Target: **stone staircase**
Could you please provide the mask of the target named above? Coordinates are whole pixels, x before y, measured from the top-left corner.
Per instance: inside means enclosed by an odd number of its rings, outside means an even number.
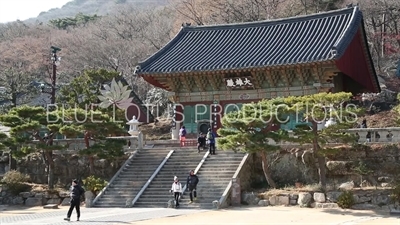
[[[244,153],[235,153],[230,151],[225,152],[216,150],[217,155],[209,155],[204,163],[200,169],[197,173],[199,179],[199,183],[197,187],[197,200],[193,203],[189,204],[189,193],[187,190],[185,193],[185,198],[181,200],[181,208],[213,208],[212,202],[215,200],[219,200],[228,186],[240,164],[245,155]]]
[[[105,191],[103,195],[95,202],[94,207],[126,207],[127,200],[132,201],[144,185],[152,175],[164,159],[168,154],[170,150],[168,149],[144,149],[140,150],[122,170],[121,172],[109,186]]]
[[[199,163],[202,159],[205,153],[206,152],[197,153],[197,149],[191,148],[176,148],[175,151],[162,168],[134,205],[134,207],[167,207],[168,200],[173,199],[172,194],[168,192],[170,191],[174,176],[177,176],[182,184],[182,189],[186,183],[186,179],[188,175],[190,170],[195,170]]]

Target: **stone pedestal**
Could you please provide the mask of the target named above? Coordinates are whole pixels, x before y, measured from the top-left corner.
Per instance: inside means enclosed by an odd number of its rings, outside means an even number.
[[[172,127],[171,132],[171,139],[174,140],[179,140],[179,136],[180,124],[179,122],[176,122],[176,126],[174,127]]]
[[[232,181],[231,202],[231,205],[234,206],[240,206],[241,204],[241,192],[240,179],[238,178],[233,178]]]
[[[94,198],[94,194],[90,191],[86,191],[85,194],[85,207],[88,208],[92,207],[92,205]]]

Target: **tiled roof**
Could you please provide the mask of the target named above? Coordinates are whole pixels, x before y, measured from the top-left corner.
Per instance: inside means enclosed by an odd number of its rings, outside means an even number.
[[[339,10],[304,16],[268,21],[234,24],[206,26],[184,26],[177,35],[163,48],[140,64],[138,74],[148,74],[219,70],[263,67],[324,61],[337,59],[342,55],[357,31],[362,20],[362,14],[358,7],[352,7]]]

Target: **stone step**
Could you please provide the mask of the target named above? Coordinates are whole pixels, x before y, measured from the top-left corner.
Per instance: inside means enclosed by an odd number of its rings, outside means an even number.
[[[103,198],[99,199],[96,203],[101,205],[102,204],[110,204],[115,203],[123,205],[125,205],[127,200],[129,199],[130,201],[131,199],[128,198],[124,199],[123,198],[119,199],[101,199]]]
[[[198,173],[195,175],[207,175],[215,177],[217,177],[213,175],[221,176],[219,175],[224,175],[226,176],[231,174],[233,175],[236,171],[236,169],[232,169],[214,168],[209,168],[208,170],[204,168],[202,169],[200,169]],[[220,173],[222,174],[217,174]]]
[[[133,197],[135,196],[129,195],[104,195],[99,199],[104,200],[110,200],[114,199],[118,200],[123,199],[128,199]]]
[[[120,179],[115,181],[110,185],[125,185],[133,187],[136,186],[142,186],[143,184],[143,180],[135,179],[130,180],[126,179]]]
[[[125,208],[126,202],[122,203],[110,202],[95,202],[97,203],[93,206],[96,207],[118,207]]]
[[[136,177],[136,180],[145,180],[149,179],[154,172],[153,170],[153,172],[144,174],[144,173],[139,174],[135,173],[130,173],[132,174],[126,173],[122,174],[122,172],[118,177],[118,179],[122,178],[123,179],[135,179]]]
[[[105,193],[107,193],[107,194],[112,192],[120,194],[128,193],[126,192],[129,191],[129,193],[137,191],[141,189],[143,187],[139,186],[137,187],[131,187],[127,188],[117,187],[113,187],[107,188]]]
[[[199,179],[200,180],[209,178],[212,179],[232,179],[234,173],[215,173],[209,172],[205,171],[207,172],[198,173],[197,175]]]

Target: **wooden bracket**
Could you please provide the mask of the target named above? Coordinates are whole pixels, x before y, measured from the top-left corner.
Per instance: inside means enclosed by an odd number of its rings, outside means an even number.
[[[191,83],[188,77],[186,76],[188,75],[180,75],[180,79],[183,85],[187,90],[188,92],[192,92],[193,90],[192,84]]]
[[[290,77],[289,79],[289,74],[288,74],[286,69],[281,69],[280,68],[279,73],[281,73],[285,83],[287,87],[290,87],[291,86]]]
[[[275,75],[272,70],[267,69],[266,72],[266,73],[265,77],[268,82],[270,85],[270,87],[276,87],[276,82]]]
[[[262,82],[260,78],[262,76],[259,76],[259,73],[255,71],[252,71],[251,73],[253,80],[252,79],[253,85],[253,87],[257,89],[260,89],[261,87]]]
[[[219,85],[218,87],[217,83],[215,79],[216,75],[211,74],[207,74],[207,79],[214,91],[219,91]],[[219,78],[221,77],[219,76],[218,76]]]
[[[193,77],[198,87],[201,92],[205,92],[206,91],[204,82],[203,81],[203,77],[199,74],[195,74]]]
[[[305,72],[301,67],[297,66],[295,69],[295,71],[297,74],[297,76],[299,79],[301,86],[305,86],[307,82],[307,78],[305,76],[304,72]]]

